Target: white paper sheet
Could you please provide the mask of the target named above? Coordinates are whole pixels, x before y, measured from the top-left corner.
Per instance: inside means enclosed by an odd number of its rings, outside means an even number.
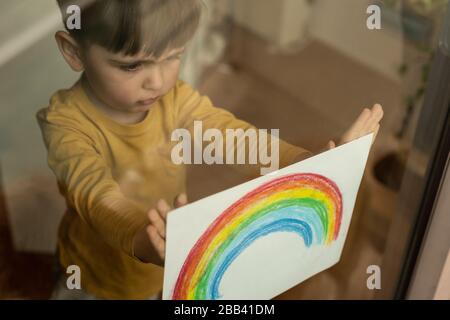
[[[371,134],[303,161],[208,197],[171,212],[168,217],[163,299],[271,299],[312,276],[330,267],[339,261],[347,234],[356,198],[372,141]]]

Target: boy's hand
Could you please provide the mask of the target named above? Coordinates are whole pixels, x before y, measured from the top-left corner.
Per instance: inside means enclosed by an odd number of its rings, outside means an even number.
[[[166,227],[166,222],[167,216],[171,209],[164,199],[159,200],[155,209],[151,209],[148,213],[148,217],[150,222],[146,229],[149,239],[161,259],[164,260],[165,256],[165,249]],[[174,207],[177,208],[187,204],[187,197],[185,194],[181,194],[175,199]]]
[[[381,104],[375,104],[371,109],[365,108],[356,120],[346,132],[342,136],[339,141],[339,145],[347,143],[364,136],[373,132],[374,134],[372,144],[374,143],[376,137],[380,127],[379,123],[383,117],[384,113]],[[325,147],[320,151],[323,152],[332,149],[336,147],[336,143],[333,141],[329,141],[326,147]]]
[[[376,104],[370,109],[366,108],[363,111],[349,129],[344,133],[339,142],[339,144],[344,144],[364,136],[373,132],[374,134],[372,144],[375,140],[375,139],[380,127],[379,123],[383,117],[384,114],[382,106],[380,104]]]
[[[135,256],[144,262],[150,262],[161,266],[164,264],[165,252],[166,224],[167,216],[172,209],[166,202],[166,201],[162,199],[158,201],[156,208],[150,209],[147,215],[150,223],[141,231],[135,236]],[[186,205],[188,201],[185,193],[181,194],[175,199],[174,206],[176,208]]]

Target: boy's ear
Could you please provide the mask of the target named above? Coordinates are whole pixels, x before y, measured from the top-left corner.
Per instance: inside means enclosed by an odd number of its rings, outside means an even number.
[[[60,50],[64,58],[71,68],[76,72],[80,72],[84,70],[84,65],[81,56],[81,49],[79,45],[72,36],[68,33],[64,31],[58,31],[55,35],[55,39]]]

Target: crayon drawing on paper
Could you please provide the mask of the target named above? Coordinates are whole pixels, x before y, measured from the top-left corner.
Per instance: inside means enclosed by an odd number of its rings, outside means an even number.
[[[370,135],[356,141],[280,170],[274,175],[264,176],[178,209],[169,215],[168,226],[166,265],[163,299],[187,300],[232,299],[269,299],[338,262],[340,257],[351,218],[354,204],[370,146]]]

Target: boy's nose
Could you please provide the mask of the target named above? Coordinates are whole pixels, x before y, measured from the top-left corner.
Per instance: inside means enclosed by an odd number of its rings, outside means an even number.
[[[164,84],[164,80],[162,71],[160,67],[161,66],[154,65],[156,66],[153,66],[146,72],[143,84],[143,88],[147,90],[157,91],[162,89]]]

